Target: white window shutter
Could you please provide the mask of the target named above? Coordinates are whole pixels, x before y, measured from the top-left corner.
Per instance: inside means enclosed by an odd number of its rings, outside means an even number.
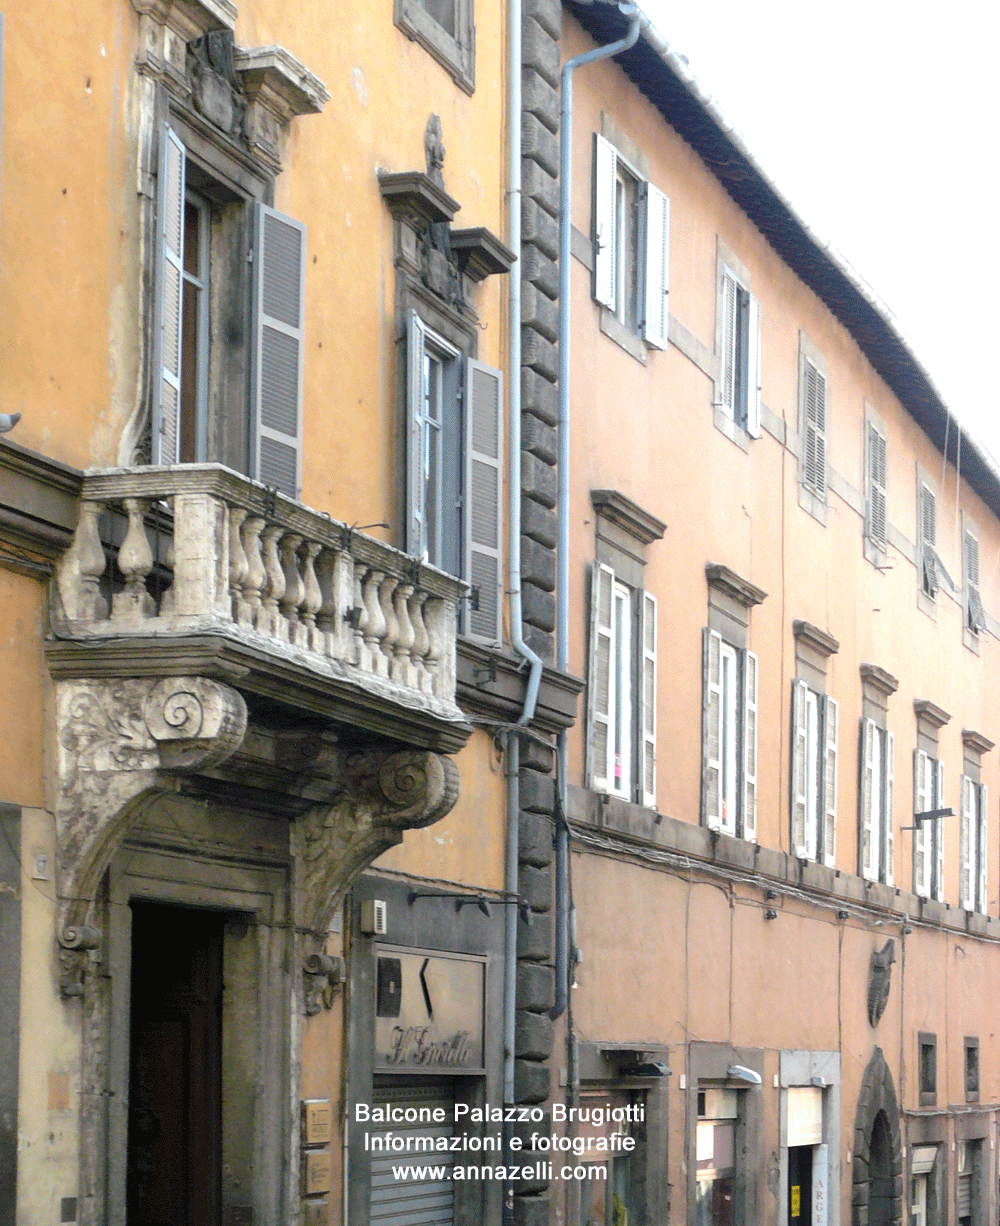
[[[974,785],[970,776],[963,775],[961,779],[960,876],[960,906],[967,910],[973,910],[972,853],[971,840],[973,836],[975,818]]]
[[[656,712],[657,690],[657,602],[655,596],[647,592],[641,592],[641,676],[639,680],[640,772],[643,805],[652,808],[656,808]]]
[[[894,733],[886,733],[885,773],[883,831],[885,854],[885,884],[894,885],[894,809],[893,805],[894,791]]]
[[[722,312],[720,370],[721,392],[721,406],[729,417],[736,419],[737,346],[738,288],[737,282],[729,270],[725,268],[723,275],[721,314]]]
[[[704,824],[711,829],[720,830],[722,825],[721,766],[722,718],[721,658],[722,640],[718,633],[706,627],[703,633],[703,776],[702,803]]]
[[[304,322],[305,226],[258,201],[255,206],[254,279],[254,328],[252,398],[254,417],[255,477],[291,498],[298,498],[301,486],[303,352]]]
[[[754,653],[748,650],[744,654],[744,695],[743,732],[744,770],[743,823],[742,838],[756,842],[757,793],[758,689],[759,660]]]
[[[470,357],[467,361],[465,392],[466,479],[463,506],[463,538],[465,542],[465,577],[478,593],[478,600],[472,602],[466,622],[466,631],[472,638],[494,645],[502,640],[502,449],[503,377],[500,371]]]
[[[157,295],[154,327],[153,364],[152,460],[159,464],[175,464],[179,462],[180,391],[181,379],[184,210],[185,204],[186,152],[183,143],[171,128],[163,127],[159,166],[157,227],[158,245]]]
[[[983,783],[979,788],[978,835],[977,839],[978,875],[977,909],[985,915],[988,909],[987,836],[987,786]]]
[[[405,549],[407,553],[420,558],[426,557],[427,549],[424,506],[424,438],[423,434],[424,358],[426,328],[416,311],[410,309],[407,314],[406,393],[407,436],[406,509]]]
[[[804,437],[803,480],[821,499],[826,497],[826,440],[827,390],[825,376],[806,358],[804,380]]]
[[[750,295],[748,305],[748,352],[747,409],[747,431],[751,437],[761,438],[761,342],[760,309],[757,300]]]
[[[642,333],[648,345],[665,350],[668,343],[669,234],[669,201],[665,194],[650,183],[643,183],[643,194],[644,276],[644,321]]]
[[[869,422],[868,429],[868,520],[867,527],[869,538],[877,548],[884,551],[887,546],[887,449],[886,440],[873,423]]]
[[[921,897],[929,897],[931,827],[929,823],[914,821],[913,840],[913,876],[914,892]],[[924,750],[915,749],[913,758],[914,766],[914,813],[928,812],[932,806],[930,802],[930,759]]]
[[[807,806],[806,786],[808,743],[807,720],[807,697],[808,687],[804,681],[797,680],[792,684],[792,854],[798,857],[806,857],[808,853],[806,834]]]
[[[614,707],[614,682],[613,657],[615,636],[614,631],[614,603],[613,594],[615,579],[613,570],[604,564],[596,563],[593,568],[592,579],[591,657],[589,676],[589,696],[590,720],[589,737],[591,786],[597,791],[608,792],[613,780],[613,730],[611,726]]]
[[[874,770],[875,739],[878,734],[878,730],[873,720],[866,718],[862,720],[861,773],[862,783],[860,797],[860,847],[861,875],[868,880],[878,880],[878,866],[875,862],[873,830],[877,815],[873,814],[872,805]]]
[[[830,697],[826,697],[824,703],[824,732],[825,748],[823,764],[823,789],[824,807],[823,860],[826,865],[833,867],[836,862],[836,818],[837,796],[838,734],[838,703]]]
[[[594,135],[594,253],[593,297],[612,311],[616,310],[617,262],[617,221],[616,216],[617,154],[614,146],[599,134]]]
[[[934,885],[934,896],[939,901],[944,902],[944,838],[945,834],[944,819],[940,818],[935,821],[936,832],[936,873]],[[943,764],[939,758],[935,764],[936,772],[936,789],[933,808],[944,807],[944,771]]]

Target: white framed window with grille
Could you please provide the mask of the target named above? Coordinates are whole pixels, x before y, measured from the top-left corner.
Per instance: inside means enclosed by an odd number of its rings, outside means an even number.
[[[865,717],[861,722],[861,787],[859,791],[859,855],[861,875],[866,879],[892,885],[894,881],[894,828],[893,811],[894,789],[894,735],[873,719]]]
[[[760,307],[741,277],[729,264],[723,263],[721,271],[721,293],[719,305],[719,336],[720,354],[719,407],[726,417],[753,438],[761,437],[760,358]]]
[[[624,584],[609,564],[596,562],[592,572],[590,660],[588,675],[588,776],[592,789],[651,807],[656,806],[657,601],[650,592]]]
[[[755,842],[757,827],[758,658],[749,648],[735,646],[714,629],[706,627],[703,633],[702,782],[702,821],[708,828]]]
[[[793,854],[801,858],[820,861],[831,866],[835,865],[836,849],[837,770],[838,754],[838,704],[834,699],[813,689],[803,680],[794,680],[792,691],[791,818],[791,839]]]

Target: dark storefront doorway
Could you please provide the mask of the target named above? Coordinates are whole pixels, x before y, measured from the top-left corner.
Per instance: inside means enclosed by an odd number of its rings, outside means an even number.
[[[132,902],[132,930],[130,1057],[127,1183],[127,1219],[130,1226],[217,1226],[219,1220],[222,1074],[223,913],[141,902]]]
[[[790,1226],[810,1226],[813,1216],[813,1204],[812,1187],[814,1146],[791,1146],[788,1151],[789,1191],[788,1220]]]

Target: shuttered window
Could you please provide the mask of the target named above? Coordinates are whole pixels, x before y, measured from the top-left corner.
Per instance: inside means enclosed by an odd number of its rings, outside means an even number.
[[[792,853],[802,858],[817,859],[830,865],[835,864],[838,736],[837,728],[838,708],[835,700],[812,690],[804,681],[795,680],[792,693]]]
[[[643,183],[641,193],[643,208],[643,224],[641,232],[644,258],[644,306],[641,333],[648,345],[661,349],[667,348],[668,317],[669,215],[669,202],[665,194],[650,183]]]
[[[454,1134],[454,1090],[448,1083],[435,1081],[427,1085],[411,1086],[375,1086],[372,1100],[375,1107],[391,1105],[403,1112],[403,1122],[395,1122],[385,1128],[371,1127],[367,1135],[371,1154],[371,1183],[368,1221],[373,1226],[454,1226],[454,1193],[452,1176],[455,1154],[449,1150],[433,1148],[437,1143],[445,1141]],[[441,1109],[444,1121],[439,1124],[404,1121],[408,1108],[417,1118],[422,1111]],[[382,1148],[389,1133],[398,1138],[395,1150]],[[407,1167],[407,1178],[395,1179],[393,1167]]]
[[[703,631],[702,788],[702,821],[707,827],[750,840],[757,840],[758,659],[751,651],[734,647],[713,629],[707,628]]]
[[[180,405],[182,366],[182,299],[184,256],[184,221],[186,153],[183,143],[169,126],[162,131],[159,168],[157,225],[159,250],[153,353],[154,380],[152,426],[152,457],[155,464],[174,464],[179,463]]]
[[[966,531],[964,535],[964,563],[966,594],[966,626],[972,633],[977,634],[986,628],[985,616],[982,604],[980,590],[979,540],[973,533]]]
[[[640,732],[640,775],[643,805],[652,808],[656,808],[656,724],[657,678],[657,599],[650,593],[644,591],[641,595],[641,607],[642,615],[640,632],[641,652],[641,672],[639,690],[640,706],[638,724]]]
[[[987,912],[987,786],[976,782],[969,776],[963,774],[961,782],[962,796],[960,839],[960,906],[969,911]]]
[[[918,822],[914,818],[913,845],[914,851],[913,890],[919,896],[943,901],[943,874],[944,838],[943,819],[939,818]],[[943,807],[943,763],[918,748],[914,753],[914,813],[919,814]]]
[[[887,448],[886,439],[873,422],[869,421],[867,428],[867,510],[866,527],[869,539],[877,550],[884,552],[887,547]]]
[[[760,437],[760,313],[758,304],[729,268],[725,266],[723,273],[721,312],[721,407],[728,417],[754,437]]]
[[[920,489],[919,523],[920,541],[921,579],[923,594],[932,599],[936,596],[939,584],[936,550],[936,496],[926,484],[921,484]]]
[[[463,500],[463,537],[466,549],[465,577],[472,586],[474,594],[466,627],[469,636],[485,643],[496,644],[502,640],[502,553],[501,530],[502,490],[502,428],[503,384],[501,372],[471,358],[467,362],[464,399],[466,420],[466,496]]]
[[[803,389],[804,404],[803,409],[804,447],[802,466],[802,481],[820,499],[825,500],[827,484],[826,458],[827,434],[827,382],[825,377],[813,362],[806,358],[804,362]]]
[[[859,797],[859,857],[861,874],[865,879],[894,884],[894,832],[893,809],[894,779],[894,736],[867,717],[861,720],[861,787]]]

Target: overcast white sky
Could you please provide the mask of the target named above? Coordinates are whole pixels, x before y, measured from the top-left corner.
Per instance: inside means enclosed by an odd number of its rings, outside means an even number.
[[[758,0],[714,0],[710,3],[640,0],[645,11],[742,133],[759,163],[818,234],[833,243],[894,313],[915,352],[952,409],[1000,459],[1000,381],[991,368],[1000,347],[1000,213],[998,159],[1000,4],[963,0],[944,5],[897,0]]]

